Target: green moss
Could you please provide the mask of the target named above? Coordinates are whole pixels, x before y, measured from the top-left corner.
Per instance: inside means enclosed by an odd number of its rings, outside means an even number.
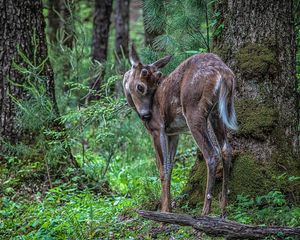
[[[234,200],[238,194],[243,194],[253,196],[266,193],[276,185],[272,179],[272,168],[268,165],[262,165],[258,164],[254,157],[249,153],[244,153],[237,156],[233,159],[233,165],[231,171],[229,183],[230,195],[230,199]],[[186,204],[191,207],[195,206],[203,201],[206,185],[206,177],[207,177],[205,160],[201,159],[196,162],[192,169],[189,181],[184,190],[185,197],[182,202]],[[214,192],[213,196],[218,197],[222,187],[222,176],[216,179],[216,183],[214,188]]]
[[[249,152],[242,153],[239,153],[233,158],[229,182],[230,195],[229,196],[230,201],[234,201],[237,195],[245,194],[253,197],[267,194],[270,190],[279,189],[288,196],[292,196],[291,202],[299,202],[300,198],[300,193],[299,182],[292,182],[288,180],[290,176],[300,176],[300,170],[299,166],[292,171],[287,172],[279,168],[273,160],[267,163],[258,162],[255,157]],[[179,205],[187,205],[190,207],[194,207],[203,202],[205,193],[207,172],[206,174],[206,165],[204,160],[200,157],[195,163],[192,169],[188,183],[183,191],[184,198],[179,203]],[[217,199],[222,187],[222,176],[216,179],[213,196]],[[278,154],[282,149],[275,152]],[[283,173],[285,173],[284,177],[281,177]]]
[[[242,75],[248,78],[257,77],[260,79],[267,74],[274,74],[277,72],[277,68],[276,53],[272,48],[267,46],[267,44],[249,43],[240,48],[239,50],[235,55],[239,69],[241,70]]]
[[[283,128],[276,128],[276,129],[273,134],[273,137],[276,141],[276,147],[273,151],[271,157],[271,159],[277,169],[287,171],[289,175],[291,175],[300,176],[300,156],[299,152],[297,152],[293,151],[291,139],[287,138]]]
[[[205,191],[206,181],[206,165],[204,159],[198,160],[200,159],[197,159],[190,173],[189,179],[188,182],[183,190],[183,200],[182,198],[179,205],[186,204],[189,206],[193,206],[193,207],[200,203],[200,200],[204,197],[202,196]]]
[[[238,134],[247,137],[252,137],[258,139],[264,140],[271,131],[275,128],[278,115],[276,110],[271,106],[265,103],[261,103],[257,100],[253,99],[241,99],[236,104],[236,109],[239,126]]]
[[[253,196],[261,194],[265,194],[275,187],[275,183],[272,179],[272,170],[271,166],[266,164],[262,165],[255,161],[255,157],[249,153],[244,153],[237,155],[233,161],[233,167],[231,172],[229,188],[231,192],[230,196],[234,199],[236,195],[241,194]]]
[[[207,176],[207,169],[205,161],[201,153],[200,152],[198,158],[196,161],[191,171],[188,182],[183,190],[183,194],[182,195],[184,196],[179,203],[179,205],[183,205],[186,204],[190,207],[194,207],[198,205],[200,203],[204,201],[204,197],[206,188]],[[221,163],[220,163],[217,168],[216,183],[214,189],[214,196],[218,196],[219,192],[221,191],[222,183],[222,170]]]

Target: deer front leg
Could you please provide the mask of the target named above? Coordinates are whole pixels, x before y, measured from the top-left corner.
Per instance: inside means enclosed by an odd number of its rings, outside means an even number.
[[[162,153],[163,163],[163,171],[162,176],[163,174],[162,183],[162,196],[165,196],[165,198],[162,198],[162,212],[170,212],[171,210],[171,198],[170,189],[171,181],[172,163],[170,160],[170,152],[169,145],[170,147],[169,139],[166,134],[163,126],[160,130],[160,137],[159,135]]]
[[[153,142],[156,154],[156,164],[159,171],[162,189],[161,200],[161,211],[164,212],[170,212],[171,208],[170,186],[170,178],[168,182],[166,178],[165,179],[164,162],[162,148],[160,140],[160,131],[156,131],[151,133],[152,134]]]
[[[172,136],[168,136],[168,150],[167,163],[169,167],[166,171],[167,173],[165,177],[169,184],[168,185],[169,191],[170,193],[170,188],[172,171],[174,164],[174,160],[176,153],[178,142],[179,137],[178,135],[174,135]],[[171,195],[170,197],[170,203],[171,201]],[[171,212],[171,209],[170,210]]]
[[[171,197],[170,190],[171,180],[171,176],[174,163],[174,158],[176,154],[176,151],[178,143],[178,139],[179,139],[178,135],[171,136],[167,136],[163,127],[160,131],[160,142],[162,151],[163,161],[163,184],[162,182],[163,190],[163,195],[167,195],[166,199],[165,200],[167,201],[162,203],[162,211],[166,211],[167,212],[171,211],[171,205],[170,207]]]
[[[171,212],[171,197],[170,190],[171,180],[171,176],[173,165],[173,160],[175,156],[178,142],[178,136],[172,136],[170,137],[166,136],[165,131],[161,132],[163,133],[159,132],[152,133],[153,141],[156,153],[157,166],[159,170],[162,188],[161,203],[162,206],[161,209],[162,212]]]

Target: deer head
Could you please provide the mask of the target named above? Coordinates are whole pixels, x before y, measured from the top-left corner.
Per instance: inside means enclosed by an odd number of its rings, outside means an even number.
[[[167,56],[151,64],[146,65],[142,64],[137,53],[133,44],[131,44],[129,53],[130,61],[132,66],[130,70],[125,73],[123,81],[123,86],[127,100],[130,106],[134,108],[142,120],[147,121],[151,120],[152,115],[151,110],[152,104],[152,100],[156,89],[158,85],[162,78],[162,73],[158,70],[165,66],[170,60],[172,56]]]

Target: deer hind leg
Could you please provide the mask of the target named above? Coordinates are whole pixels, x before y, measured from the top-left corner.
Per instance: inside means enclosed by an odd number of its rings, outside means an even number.
[[[226,216],[225,206],[226,207],[228,200],[228,196],[229,192],[228,185],[229,180],[230,168],[232,157],[232,148],[228,141],[226,131],[225,125],[224,124],[220,118],[218,113],[217,110],[213,110],[210,117],[210,121],[221,150],[223,169],[223,173],[222,190],[220,204],[222,217]]]
[[[216,167],[217,167],[218,158],[220,158],[220,154],[218,150],[214,146],[210,138],[207,125],[208,115],[209,111],[201,110],[202,109],[211,109],[207,108],[194,107],[187,109],[185,114],[188,125],[193,137],[201,151],[205,159],[207,167],[207,180],[205,197],[204,204],[202,212],[202,215],[206,215],[209,214],[211,205],[212,199],[213,188],[215,183]]]

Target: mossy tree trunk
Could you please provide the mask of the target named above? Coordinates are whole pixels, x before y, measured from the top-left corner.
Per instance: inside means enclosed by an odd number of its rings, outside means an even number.
[[[42,12],[43,10],[42,1],[20,0],[0,0],[0,66],[0,151],[0,163],[6,163],[6,158],[16,154],[19,145],[28,146],[30,157],[36,152],[34,158],[38,158],[43,163],[46,153],[39,150],[46,145],[42,143],[37,144],[45,130],[54,131],[60,136],[44,136],[46,141],[52,141],[63,142],[65,137],[64,130],[64,126],[58,121],[59,113],[55,97],[54,76],[52,68],[49,60],[45,32],[45,22]],[[45,105],[40,106],[40,112],[34,112],[29,117],[28,121],[37,120],[36,124],[25,123],[20,121],[18,117],[26,115],[35,106],[29,101],[34,101],[34,96],[27,86],[34,86],[34,90],[41,90],[40,94],[45,101]],[[62,156],[55,156],[56,161],[65,160],[67,155],[69,160],[73,161],[69,147],[62,143]],[[24,114],[17,103],[26,104],[28,108]],[[23,126],[31,125],[30,129]],[[19,69],[26,69],[25,73]],[[43,125],[39,124],[42,122],[46,124]],[[34,159],[27,159],[30,161]],[[55,171],[59,172],[57,168]]]
[[[231,172],[230,186],[232,199],[238,194],[248,194],[253,195],[268,193],[275,185],[287,193],[297,191],[296,187],[290,187],[287,181],[277,181],[271,176],[277,176],[284,173],[288,175],[299,175],[300,162],[297,151],[298,145],[298,133],[297,129],[299,124],[297,86],[295,66],[295,58],[296,54],[292,0],[282,1],[273,0],[267,1],[256,0],[252,1],[242,1],[220,0],[215,4],[215,11],[219,13],[213,44],[213,51],[222,57],[225,62],[230,66],[236,75],[237,81],[236,107],[239,129],[237,133],[231,133],[231,142],[235,152]],[[204,161],[199,158],[191,173],[189,182],[184,192],[189,196],[190,202],[193,204],[203,198],[206,171]],[[293,194],[293,200],[299,201],[299,184],[297,195]]]

